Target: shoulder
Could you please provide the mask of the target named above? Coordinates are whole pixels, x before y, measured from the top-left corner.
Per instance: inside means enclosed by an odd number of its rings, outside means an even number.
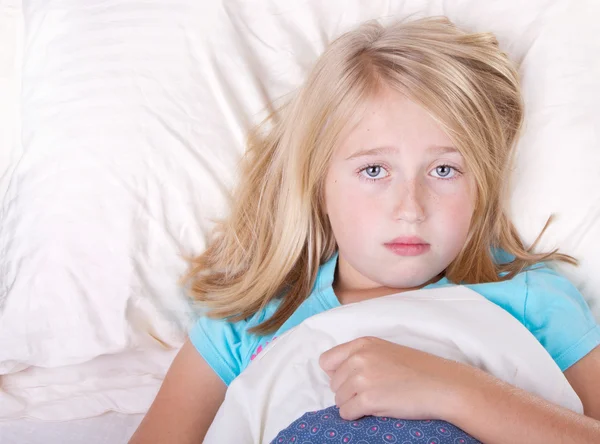
[[[274,301],[265,308],[249,318],[240,321],[232,322],[226,319],[214,319],[201,315],[194,323],[189,333],[190,341],[215,372],[219,375],[226,385],[230,384],[241,372],[245,368],[252,352],[264,336],[253,334],[247,330],[258,325],[270,316],[277,309],[278,301]]]
[[[231,322],[226,319],[214,319],[202,316],[195,322],[189,333],[190,341],[202,356],[228,386],[264,348],[278,336],[300,324],[305,319],[330,308],[324,303],[322,294],[318,291],[313,291],[311,294],[277,331],[271,334],[261,335],[250,333],[250,329],[262,323],[273,315],[281,303],[281,299],[275,299],[263,309],[248,319],[235,322]]]
[[[600,328],[597,324],[583,296],[578,290],[566,277],[544,265],[535,267],[525,272],[527,280],[527,291],[525,303],[525,326],[537,336],[553,357],[563,371],[585,356],[600,343]]]
[[[281,303],[281,299],[274,299],[265,308],[249,318],[241,321],[231,322],[225,319],[212,319],[205,316],[200,316],[191,329],[189,335],[191,343],[219,376],[228,385],[239,375],[256,355],[274,339],[288,330],[295,327],[308,317],[334,307],[338,302],[331,287],[333,280],[337,258],[337,254],[320,266],[315,284],[310,295],[274,334],[262,335],[251,334],[248,330],[262,323],[273,315]]]
[[[563,371],[583,357],[600,343],[600,330],[584,298],[577,289],[566,277],[544,264],[536,264],[509,280],[500,282],[471,285],[469,287],[506,310],[521,322],[538,340],[546,349]]]
[[[592,314],[584,298],[577,288],[563,275],[544,264],[538,264],[521,273],[523,277],[525,293],[524,308],[526,321],[534,325],[540,324],[552,318],[563,317],[565,321],[572,320],[586,320],[589,325],[595,324]]]

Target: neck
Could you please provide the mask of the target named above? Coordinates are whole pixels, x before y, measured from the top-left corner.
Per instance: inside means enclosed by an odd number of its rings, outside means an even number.
[[[411,290],[412,289],[402,289],[386,287],[380,287],[369,289],[358,289],[342,288],[334,281],[333,288],[334,292],[340,303],[342,305],[358,302],[389,295]]]
[[[333,290],[341,305],[359,302],[379,297],[410,291],[417,290],[437,281],[443,276],[441,275],[436,276],[419,286],[407,288],[397,288],[378,285],[376,282],[360,279],[355,270],[345,261],[339,257],[334,275]]]

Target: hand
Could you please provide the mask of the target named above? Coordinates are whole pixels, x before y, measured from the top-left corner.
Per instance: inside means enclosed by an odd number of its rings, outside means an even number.
[[[331,388],[335,394],[336,405],[340,408],[341,417],[348,420],[354,420],[366,415],[383,416],[406,419],[445,419],[457,403],[461,387],[467,387],[478,375],[478,369],[374,337],[363,337],[335,347],[322,354],[320,360],[320,367],[331,377]]]

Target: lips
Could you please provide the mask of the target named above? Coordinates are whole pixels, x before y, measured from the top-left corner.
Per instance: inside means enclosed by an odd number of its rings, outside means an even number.
[[[402,236],[404,237],[400,237],[396,238],[386,244],[401,244],[412,245],[423,244],[427,245],[428,244],[424,240],[419,237],[415,236]]]
[[[430,250],[430,245],[421,238],[414,236],[408,237],[398,237],[389,242],[385,243],[384,246],[397,255],[402,256],[416,256],[424,254]]]

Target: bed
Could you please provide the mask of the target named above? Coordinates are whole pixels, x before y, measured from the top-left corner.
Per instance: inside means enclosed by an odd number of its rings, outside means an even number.
[[[545,250],[557,247],[581,260],[579,268],[561,264],[560,269],[577,285],[600,321],[600,176],[596,168],[600,161],[600,39],[595,32],[600,5],[592,0],[533,0],[526,2],[407,0],[403,1],[313,0],[121,0],[0,0],[0,361],[0,442],[10,444],[51,442],[97,444],[127,442],[148,407],[197,313],[176,281],[186,268],[184,256],[202,251],[215,218],[226,214],[226,195],[236,179],[236,165],[244,149],[245,133],[277,102],[297,86],[329,40],[366,19],[391,20],[409,15],[445,15],[465,29],[494,31],[502,46],[520,65],[526,109],[526,126],[519,144],[508,207],[524,240],[531,244],[552,213],[556,218],[537,248]]]

